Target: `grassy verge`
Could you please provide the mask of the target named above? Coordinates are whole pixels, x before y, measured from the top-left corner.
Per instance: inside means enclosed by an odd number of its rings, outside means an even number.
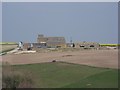
[[[17,43],[15,42],[0,42],[0,45],[17,45]]]
[[[118,87],[118,70],[114,69],[100,68],[93,67],[82,65],[73,64],[69,63],[61,62],[53,62],[49,63],[43,63],[37,64],[19,65],[15,65],[11,67],[14,68],[15,71],[19,71],[23,73],[30,72],[32,73],[32,78],[34,83],[34,87],[39,88],[59,88],[63,87],[68,88],[88,88],[86,87],[93,88],[113,88]]]
[[[32,77],[31,78],[30,73],[26,73],[28,72],[24,73],[18,71],[14,71],[12,67],[8,64],[6,63],[7,64],[2,63],[5,64],[3,66],[2,81],[2,88],[14,88],[14,89],[17,88],[31,88],[33,86]],[[8,89],[4,89],[6,90]]]
[[[100,46],[106,46],[115,47],[120,46],[120,44],[100,44]]]

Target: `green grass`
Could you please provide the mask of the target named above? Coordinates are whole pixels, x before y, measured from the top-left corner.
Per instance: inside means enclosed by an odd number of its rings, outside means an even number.
[[[100,46],[108,46],[115,47],[120,46],[120,44],[100,44]]]
[[[20,72],[24,73],[28,72],[32,74],[33,79],[34,83],[34,87],[41,88],[63,88],[61,87],[68,88],[88,88],[86,87],[93,88],[110,88],[119,87],[117,86],[118,80],[117,71],[119,71],[115,69],[99,68],[93,67],[82,65],[68,63],[62,62],[56,62],[52,63],[52,62],[50,63],[33,64],[23,65],[15,65],[13,66],[14,70],[20,71]]]
[[[0,42],[0,45],[17,45],[17,43],[15,42]]]
[[[100,73],[93,75],[90,76],[82,80],[71,84],[67,86],[64,86],[64,88],[68,88],[66,87],[73,88],[78,87],[78,88],[82,87],[83,88],[92,88],[96,87],[97,88],[102,88],[100,87],[104,88],[109,87],[109,88],[113,88],[118,87],[118,83],[117,82],[118,78],[117,74],[118,74],[115,70],[111,70],[109,71],[105,71],[107,72]]]

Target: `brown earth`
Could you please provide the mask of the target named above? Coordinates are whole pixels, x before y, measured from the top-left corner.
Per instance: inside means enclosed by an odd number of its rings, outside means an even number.
[[[60,61],[64,61],[66,62],[80,64],[92,66],[98,67],[113,68],[118,68],[118,50],[85,50],[81,51],[73,51],[57,52],[58,51],[54,52],[38,53],[21,54],[15,55],[16,54],[11,54],[2,56],[2,61],[4,62],[8,62],[13,65],[20,64],[24,64],[39,63],[48,62],[52,62],[52,60]]]
[[[0,45],[0,52],[3,51],[8,50],[14,48],[18,47],[16,46],[18,45]]]

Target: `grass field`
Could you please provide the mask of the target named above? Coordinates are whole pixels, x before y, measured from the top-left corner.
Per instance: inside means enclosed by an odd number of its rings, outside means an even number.
[[[100,46],[106,46],[115,47],[120,46],[120,44],[100,44]]]
[[[18,43],[14,42],[0,42],[0,45],[16,45]]]
[[[15,71],[19,71],[23,73],[29,72],[32,76],[32,77],[34,84],[33,86],[37,88],[114,88],[118,87],[118,71],[119,70],[115,69],[99,68],[93,67],[82,65],[69,63],[63,62],[52,62],[48,63],[33,64],[21,65],[14,65],[12,66]],[[4,72],[4,67],[3,70]]]

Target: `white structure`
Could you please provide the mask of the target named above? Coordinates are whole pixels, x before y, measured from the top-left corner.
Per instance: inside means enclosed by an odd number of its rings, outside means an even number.
[[[23,42],[20,41],[18,47],[20,48],[18,49],[23,49]]]

